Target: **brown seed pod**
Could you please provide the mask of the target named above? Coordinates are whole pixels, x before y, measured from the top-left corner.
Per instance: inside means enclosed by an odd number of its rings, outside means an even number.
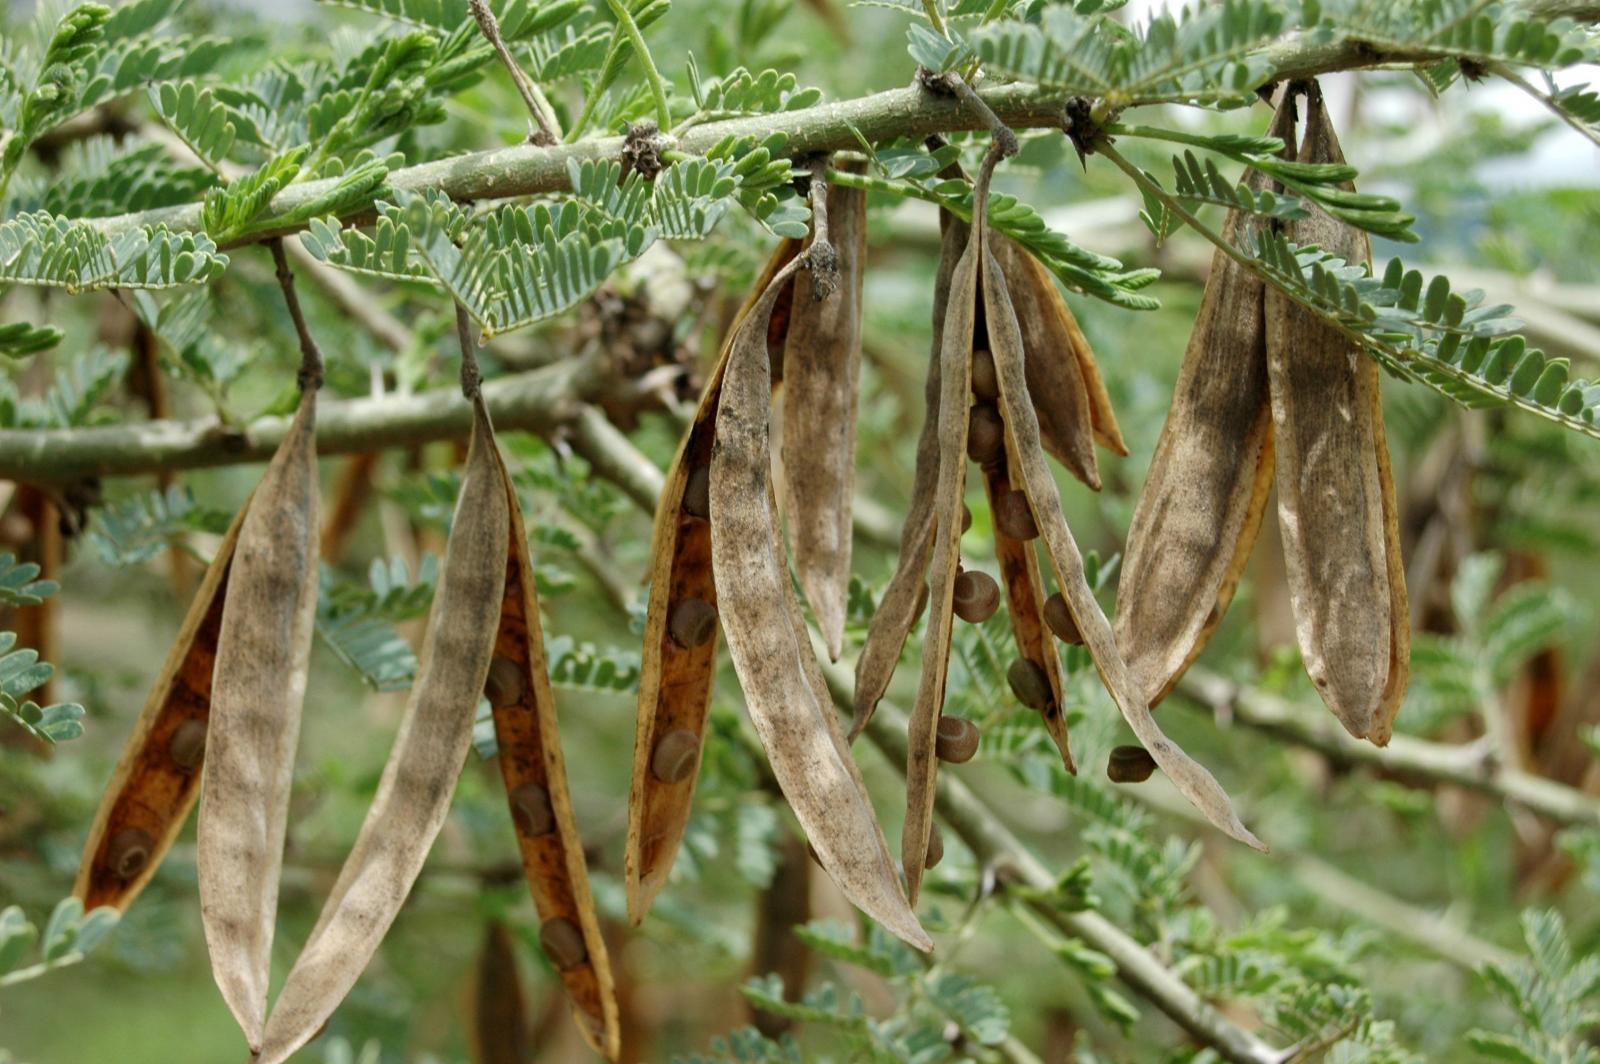
[[[999,600],[999,589],[994,579],[987,574],[979,571],[963,571],[956,577],[952,601],[955,614],[967,623],[981,623],[991,618],[998,608]]]
[[[565,973],[585,964],[589,957],[583,934],[571,920],[555,917],[544,921],[540,929],[539,937],[541,948],[558,971]]]
[[[686,481],[681,505],[684,512],[691,516],[703,519],[709,517],[709,465],[700,465],[690,471]]]
[[[971,721],[964,718],[942,715],[937,728],[936,756],[942,761],[955,764],[961,764],[970,761],[977,751],[980,739],[979,730]]]
[[[729,650],[746,699],[747,710],[766,751],[775,778],[830,876],[849,900],[897,936],[922,950],[932,946],[902,893],[888,849],[860,775],[834,715],[787,570],[773,500],[769,430],[771,398],[763,339],[766,323],[780,290],[775,278],[735,334],[718,402],[711,475],[712,559]]]
[[[672,607],[668,625],[669,634],[678,647],[689,650],[704,646],[715,637],[717,624],[717,610],[703,599],[691,597],[682,600]]]
[[[1285,561],[1298,638],[1306,669],[1323,700],[1352,735],[1386,745],[1408,677],[1409,615],[1380,399],[1378,366],[1339,330],[1272,289],[1266,297],[1266,353],[1273,420],[1277,439],[1277,489]],[[1308,220],[1285,222],[1287,238],[1299,244],[1315,244],[1351,263],[1368,263],[1371,251],[1365,234],[1320,212]],[[1344,160],[1318,88],[1312,83],[1300,162],[1338,163]]]
[[[492,658],[484,692],[485,696],[493,709],[520,703],[526,691],[526,681],[523,671],[515,660],[498,655]]]
[[[1205,646],[1232,599],[1258,533],[1273,477],[1273,432],[1267,379],[1263,281],[1219,249],[1213,256],[1199,315],[1190,337],[1168,415],[1130,525],[1118,589],[1116,634],[1139,696],[1153,705],[1162,700]],[[1283,103],[1268,133],[1290,144],[1294,142],[1295,116],[1293,101]],[[1232,211],[1223,225],[1223,236],[1234,244],[1254,222]],[[1263,173],[1250,169],[1243,182],[1258,192],[1271,184]]]
[[[659,890],[665,883],[689,819],[694,789],[691,775],[689,786],[663,786],[650,769],[658,737],[679,729],[703,738],[716,657],[715,627],[708,641],[691,649],[680,646],[668,629],[672,605],[696,597],[715,609],[718,602],[711,561],[710,523],[685,511],[689,487],[701,469],[705,469],[706,517],[709,513],[710,460],[715,430],[715,413],[732,340],[761,292],[800,251],[799,241],[783,242],[767,263],[759,282],[736,316],[708,381],[693,421],[667,473],[656,515],[651,550],[652,566],[643,644],[624,869],[629,919],[635,924],[642,922]]]
[[[470,1038],[473,1064],[525,1064],[534,1057],[534,1040],[513,939],[505,924],[493,919],[487,925],[475,968]]]
[[[934,501],[939,472],[942,338],[954,271],[968,241],[969,227],[947,213],[941,213],[942,244],[933,302],[933,340],[925,390],[925,419],[917,448],[912,493],[901,535],[897,566],[873,616],[856,668],[853,719],[848,736],[852,742],[866,726],[875,707],[888,687],[908,635],[921,614],[928,591],[926,577],[934,543]]]
[[[1069,645],[1081,645],[1083,640],[1065,600],[1059,591],[1046,598],[1043,609],[1043,619],[1056,638]]]
[[[1020,491],[1010,491],[994,497],[991,504],[996,529],[1009,538],[1024,542],[1038,538],[1039,531],[1025,493]]]
[[[977,347],[972,354],[972,393],[979,400],[986,403],[991,403],[998,399],[998,385],[992,353],[985,349]]]
[[[474,714],[496,649],[511,543],[507,492],[486,408],[480,399],[474,402],[474,428],[448,544],[430,613],[418,675],[410,693],[396,739],[365,821],[316,923],[268,1017],[261,1050],[252,1064],[281,1064],[315,1035],[357,980],[398,913],[446,817],[455,781],[470,747]]]
[[[1147,781],[1157,768],[1156,762],[1143,747],[1132,745],[1115,747],[1110,753],[1106,770],[1108,779],[1117,783],[1137,783]]]
[[[124,912],[148,881],[176,837],[200,792],[201,774],[193,771],[203,757],[206,723],[209,718],[216,643],[222,620],[225,591],[239,535],[252,500],[246,500],[224,537],[191,602],[187,614],[120,759],[90,829],[74,889],[87,910],[106,905]],[[110,859],[111,841],[127,829],[139,829],[154,841],[138,875],[123,877]]]
[[[197,865],[202,921],[215,981],[251,1048],[260,1047],[265,1018],[278,893],[292,778],[318,593],[319,520],[315,435],[316,389],[305,390],[297,414],[255,492],[240,531],[224,599],[212,685],[197,839]]]
[[[666,733],[658,742],[651,756],[651,775],[662,783],[675,784],[690,778],[697,772],[701,747],[700,737],[684,728]]]
[[[535,783],[526,783],[507,790],[518,829],[533,837],[545,835],[557,826],[550,795],[547,788]]]
[[[966,449],[969,459],[981,466],[995,461],[1003,454],[1005,430],[998,413],[993,406],[986,404],[976,404],[971,409]]]
[[[831,293],[822,299],[811,270],[801,270],[794,278],[791,316],[783,359],[781,477],[778,485],[798,580],[816,619],[831,660],[837,661],[842,651],[850,571],[856,434],[856,406],[861,353],[862,294],[866,260],[866,191],[833,185],[826,193],[828,235],[836,264]]]
[[[1062,514],[1060,496],[1044,454],[1024,372],[1022,336],[1001,269],[991,256],[985,260],[982,290],[987,328],[1000,382],[1002,415],[1008,429],[1007,451],[1040,529],[1056,578],[1102,680],[1137,737],[1177,787],[1214,825],[1233,837],[1263,850],[1265,846],[1241,823],[1226,794],[1213,776],[1162,734],[1147,705],[1134,686],[1111,629],[1087,581],[1082,558]]]

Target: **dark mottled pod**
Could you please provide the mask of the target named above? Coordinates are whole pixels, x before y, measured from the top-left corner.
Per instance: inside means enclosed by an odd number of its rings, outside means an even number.
[[[937,824],[930,824],[930,830],[923,868],[931,869],[939,863],[944,855],[944,850],[942,834]]]
[[[549,792],[546,787],[530,783],[516,787],[511,796],[513,807],[528,834],[534,836],[544,835],[555,827],[555,820]]]
[[[558,917],[545,921],[541,926],[539,936],[540,945],[547,957],[558,970],[565,971],[570,970],[584,963],[588,954],[582,933],[574,922],[565,918]]]
[[[1046,623],[1056,638],[1067,644],[1078,645],[1083,643],[1082,636],[1061,593],[1057,592],[1047,598],[1043,607],[1043,616]]]
[[[972,392],[978,398],[985,401],[993,401],[999,398],[998,378],[995,364],[992,354],[986,349],[975,349],[972,355]]]
[[[119,879],[130,880],[137,876],[146,866],[154,846],[153,837],[142,828],[127,828],[112,838],[106,856],[106,864]]]
[[[204,755],[207,731],[206,721],[192,719],[184,722],[175,730],[168,744],[168,752],[174,764],[186,771],[191,771],[200,766]]]
[[[1038,537],[1038,528],[1030,508],[1026,495],[1021,491],[1014,490],[995,500],[994,507],[994,520],[997,527],[1008,536],[1019,541],[1030,541]]]
[[[1043,712],[1049,704],[1051,695],[1048,679],[1041,665],[1026,658],[1018,658],[1012,662],[1007,671],[1007,681],[1013,693],[1021,703],[1037,711]]]
[[[937,729],[936,754],[941,761],[958,764],[970,761],[977,751],[979,743],[979,730],[971,721],[961,717],[941,716]]]
[[[969,623],[981,623],[993,616],[999,606],[999,589],[995,580],[987,574],[979,571],[962,571],[955,579],[953,593],[953,610],[958,617]]]
[[[700,738],[694,733],[684,728],[669,732],[658,741],[652,753],[650,764],[652,775],[662,783],[678,783],[690,777],[695,772],[700,750]]]
[[[995,407],[987,404],[979,404],[971,407],[967,444],[967,455],[973,462],[983,465],[997,460],[1004,451],[1005,427]]]
[[[682,503],[683,510],[691,516],[706,519],[709,515],[709,465],[701,465],[688,472]]]
[[[1150,753],[1139,745],[1123,745],[1113,749],[1109,757],[1106,771],[1107,777],[1114,783],[1139,783],[1149,779],[1157,767],[1156,763]]]
[[[701,598],[687,598],[673,607],[669,621],[669,632],[674,642],[683,649],[691,649],[705,645],[715,634],[718,617],[716,609]]]
[[[526,690],[526,680],[521,666],[509,658],[497,655],[492,659],[484,687],[484,694],[492,707],[501,708],[515,704],[521,700]]]

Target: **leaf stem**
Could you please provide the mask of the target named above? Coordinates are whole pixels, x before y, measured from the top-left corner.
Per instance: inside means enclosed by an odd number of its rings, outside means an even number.
[[[276,276],[298,337],[302,358],[297,380],[301,391],[321,389],[324,377],[324,360],[319,347],[310,331],[295,288],[295,279],[287,260],[282,237],[275,237],[267,242],[274,260]]]
[[[663,131],[670,130],[672,123],[664,82],[646,45],[642,33],[627,6],[627,0],[607,0],[609,6],[632,45],[643,70],[655,101],[658,127]]]
[[[1578,119],[1558,104],[1553,96],[1545,94],[1510,66],[1502,61],[1492,61],[1487,64],[1489,71],[1513,85],[1540,103],[1563,122],[1596,145],[1600,145],[1600,132]]]

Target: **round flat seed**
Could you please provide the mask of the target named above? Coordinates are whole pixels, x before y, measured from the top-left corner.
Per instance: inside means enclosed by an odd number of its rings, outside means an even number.
[[[1109,757],[1107,767],[1107,776],[1113,783],[1139,783],[1149,779],[1157,767],[1156,762],[1146,749],[1135,744],[1115,747]]]
[[[1047,675],[1041,666],[1025,657],[1014,660],[1008,668],[1007,679],[1013,693],[1021,703],[1041,713],[1047,708],[1051,700],[1051,691]]]
[[[996,409],[989,404],[979,404],[971,407],[967,443],[967,452],[970,459],[981,465],[986,465],[998,459],[1004,450],[1004,425]]]
[[[944,855],[944,846],[941,832],[937,824],[930,824],[930,831],[924,865],[924,869],[932,869],[941,861]]]
[[[493,708],[501,708],[515,704],[521,700],[526,689],[526,680],[523,669],[518,663],[507,657],[496,655],[491,661],[483,692]]]
[[[971,363],[971,381],[973,394],[982,400],[993,401],[999,399],[999,392],[997,372],[992,353],[985,349],[977,349],[973,351]]]
[[[936,755],[942,761],[957,764],[969,762],[977,751],[979,743],[979,730],[971,721],[964,718],[949,716],[941,716],[936,731]]]
[[[559,917],[545,921],[541,926],[539,936],[541,946],[547,957],[558,970],[567,971],[579,966],[587,960],[588,951],[581,932],[577,925],[571,920]]]
[[[1056,638],[1067,644],[1077,645],[1083,642],[1081,634],[1078,630],[1063,596],[1059,591],[1047,597],[1042,610],[1044,621]]]
[[[169,757],[183,771],[192,771],[202,763],[206,744],[207,726],[205,722],[191,719],[183,722],[173,733],[168,744]]]
[[[705,518],[709,516],[709,465],[701,465],[692,469],[688,476],[682,501],[682,507],[685,512],[694,517]]]
[[[955,579],[953,591],[953,610],[958,617],[969,623],[981,623],[994,615],[999,605],[999,589],[995,580],[987,574],[979,571],[963,571]]]
[[[553,810],[548,790],[541,785],[529,783],[517,787],[511,794],[512,803],[525,830],[532,836],[541,836],[551,831],[555,825]]]
[[[687,779],[696,771],[701,739],[694,732],[684,729],[677,729],[667,733],[657,743],[651,755],[651,773],[659,781],[665,783],[677,783]]]
[[[146,867],[154,847],[154,840],[148,832],[140,828],[126,828],[115,835],[108,846],[106,864],[112,874],[123,880],[129,880],[135,877]]]
[[[685,649],[693,649],[704,645],[714,636],[718,619],[716,609],[701,598],[687,598],[675,605],[669,618],[669,633],[676,644]]]
[[[994,519],[996,527],[1009,538],[1020,541],[1030,541],[1038,536],[1038,529],[1025,495],[1020,491],[1011,491],[996,500],[994,506]]]
[[[972,525],[973,519],[970,509],[963,503],[962,510],[961,532],[964,534],[969,531]]]

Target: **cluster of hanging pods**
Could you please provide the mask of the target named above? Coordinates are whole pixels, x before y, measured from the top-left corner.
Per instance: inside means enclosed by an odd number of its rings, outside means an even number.
[[[813,235],[779,245],[732,324],[668,475],[655,521],[625,858],[629,918],[641,922],[666,880],[687,825],[701,756],[720,629],[775,777],[823,867],[854,905],[911,945],[933,948],[914,911],[923,874],[944,850],[932,818],[937,766],[972,759],[979,743],[974,723],[942,712],[954,621],[983,622],[1005,602],[1018,653],[1007,674],[1015,698],[1036,711],[1072,772],[1058,642],[1082,645],[1140,745],[1117,748],[1106,769],[1114,780],[1141,781],[1158,767],[1216,827],[1259,848],[1214,777],[1162,733],[1151,712],[1205,645],[1231,598],[1275,483],[1300,649],[1317,690],[1352,734],[1386,743],[1407,677],[1407,612],[1375,367],[1350,341],[1219,251],[1126,547],[1115,630],[1093,594],[1046,455],[1092,489],[1100,488],[1095,446],[1126,453],[1094,356],[1050,276],[1026,251],[982,222],[999,148],[987,155],[974,187],[973,225],[944,215],[924,418],[897,568],[876,609],[857,663],[853,723],[848,734],[835,711],[801,606],[802,592],[831,659],[844,651],[866,231],[866,193],[812,177]],[[567,785],[523,517],[474,375],[462,375],[473,424],[456,510],[413,686],[377,794],[316,924],[269,1011],[268,981],[290,789],[317,591],[316,375],[263,479],[221,542],[102,801],[75,887],[86,906],[127,907],[151,877],[197,799],[200,907],[215,978],[258,1064],[279,1064],[316,1034],[359,978],[403,904],[445,819],[481,697],[491,706],[502,778],[545,952],[564,983],[584,1037],[609,1059],[620,1049],[617,1002]],[[897,865],[849,748],[886,690],[905,644],[925,612],[920,681],[910,723],[906,815]],[[1339,161],[1339,147],[1314,84],[1298,149],[1296,99],[1286,92],[1271,131],[1305,162]],[[967,462],[978,466],[990,507],[999,579],[962,565]],[[1289,223],[1292,238],[1366,262],[1365,236],[1324,216]],[[1224,225],[1231,240],[1263,221],[1234,215]]]

